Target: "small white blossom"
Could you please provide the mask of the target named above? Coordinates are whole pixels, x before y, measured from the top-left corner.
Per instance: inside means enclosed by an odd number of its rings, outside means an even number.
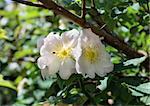
[[[76,71],[81,74],[85,76],[85,77],[94,78],[96,74],[102,77],[113,70],[113,64],[111,63],[109,54],[105,51],[105,47],[104,46],[101,42],[98,36],[94,34],[91,30],[92,29],[83,29],[80,34],[80,38],[79,36],[77,47],[74,50],[74,55],[76,59]]]
[[[42,75],[44,78],[48,76],[52,75],[58,72],[61,78],[64,79],[68,79],[72,73],[75,73],[75,59],[73,57],[72,52],[73,48],[75,48],[79,34],[79,32],[77,30],[73,29],[73,30],[62,33],[62,34],[60,37],[59,34],[50,33],[44,40],[44,43],[41,48],[40,51],[41,56],[38,60],[38,65],[41,70]]]

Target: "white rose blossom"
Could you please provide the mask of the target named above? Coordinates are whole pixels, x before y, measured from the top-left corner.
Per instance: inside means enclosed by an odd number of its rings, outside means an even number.
[[[41,70],[42,75],[44,78],[48,76],[52,75],[58,72],[61,78],[63,79],[67,79],[74,73],[82,74],[83,76],[91,78],[94,78],[96,74],[102,77],[113,70],[113,64],[111,63],[109,54],[105,51],[105,48],[98,36],[94,34],[91,30],[92,29],[84,29],[79,32],[77,30],[73,29],[73,30],[62,33],[62,35],[51,33],[44,39],[42,44],[39,42],[41,46],[40,51],[41,56],[38,60],[38,66]]]
[[[41,70],[42,75],[44,78],[54,74],[58,72],[61,78],[63,79],[67,79],[69,78],[71,74],[75,73],[75,59],[73,57],[72,52],[73,48],[75,48],[79,34],[79,32],[77,30],[73,29],[73,30],[62,33],[62,34],[60,37],[59,34],[50,33],[44,40],[44,42],[40,49],[40,53],[41,57],[38,60],[38,66]]]
[[[76,61],[76,69],[77,73],[79,73],[86,77],[93,78],[95,77],[95,73],[96,74],[102,77],[113,70],[113,64],[111,63],[109,54],[105,51],[105,47],[104,46],[101,42],[100,38],[91,31],[91,29],[83,29],[80,34],[80,36],[78,40],[78,43],[75,49],[74,48],[74,53]]]

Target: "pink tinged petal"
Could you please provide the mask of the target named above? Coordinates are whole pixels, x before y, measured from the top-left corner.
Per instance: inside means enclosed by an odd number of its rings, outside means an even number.
[[[111,64],[108,66],[104,66],[104,71],[106,74],[111,72],[112,71],[113,71],[114,66],[115,65]]]
[[[40,50],[40,55],[43,56],[51,54],[50,53],[50,52],[46,45],[43,45]]]
[[[45,77],[50,77],[47,75],[49,75],[48,71],[48,67],[47,66],[43,69],[41,69],[41,74],[44,80],[45,79],[47,78]]]
[[[85,77],[85,73],[84,70],[80,67],[80,63],[84,63],[82,61],[84,60],[82,54],[82,49],[81,45],[82,47],[81,39],[82,41],[81,37],[79,37],[77,46],[74,48],[72,53],[74,58],[75,58],[76,62],[75,66],[76,68],[77,73],[80,74],[84,75]],[[87,66],[82,66],[85,67]]]
[[[61,39],[62,37],[62,41],[64,45],[65,46],[69,47],[73,47],[77,44],[77,40],[79,36],[79,32],[75,29],[72,29],[72,30],[64,32],[63,34],[62,32]]]
[[[56,33],[53,32],[49,33],[47,37],[46,36],[45,41],[47,41],[56,40],[54,39],[60,40],[60,38],[59,33]]]
[[[44,39],[44,44],[41,48],[40,53],[43,57],[43,55],[47,55],[53,52],[58,51],[63,47],[62,42],[59,37],[58,37],[54,35],[50,35]]]
[[[86,73],[87,75],[87,77],[91,78],[95,78],[95,70],[96,70],[94,65],[93,64],[89,64],[89,68],[88,68]]]
[[[95,71],[98,76],[103,77],[107,74],[106,73],[104,69],[102,64],[95,64],[96,70],[97,71]]]
[[[81,41],[80,37],[78,40],[78,43],[74,49],[73,47],[72,54],[73,56],[78,63],[78,61],[79,59],[82,54]]]
[[[80,56],[76,62],[76,70],[78,74],[83,74],[81,75],[85,76],[87,66],[86,66],[85,62],[86,62],[83,58],[83,56],[81,56],[81,58]]]
[[[70,59],[72,58],[68,58],[66,59],[62,62],[59,70],[59,74],[62,79],[68,79],[74,72],[75,74],[75,64],[74,60]]]
[[[82,57],[81,55],[79,59],[77,63],[76,61],[76,69],[78,73],[83,75],[85,77],[94,78],[95,76],[95,70],[96,70],[94,65],[89,62],[85,60],[83,56]]]
[[[53,75],[58,72],[60,65],[61,62],[60,61],[57,57],[50,55],[48,56],[44,56],[39,58],[38,61],[38,66],[41,70],[41,71],[43,78],[47,77],[48,76]]]
[[[96,65],[97,69],[96,73],[100,76],[102,77],[105,76],[105,75],[113,70],[114,65],[111,63],[109,54],[103,49],[105,48],[101,49],[103,48],[100,48],[101,53],[100,54],[99,61]]]
[[[98,37],[95,33],[94,34],[90,28],[86,29],[83,29],[81,33],[81,34],[83,38],[82,38],[86,43],[88,40],[89,44],[95,44],[93,45],[98,44],[100,43],[100,40],[99,35]]]
[[[47,58],[43,57],[42,57],[38,58],[38,59],[37,63],[39,68],[42,69],[46,68],[47,64],[48,66],[47,62],[48,64]]]

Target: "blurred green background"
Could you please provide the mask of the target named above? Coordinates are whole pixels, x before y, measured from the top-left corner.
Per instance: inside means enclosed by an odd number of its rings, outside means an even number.
[[[68,86],[77,80],[79,76],[73,76],[68,82],[55,77],[55,76],[46,80],[43,80],[36,62],[39,55],[39,51],[36,45],[39,38],[45,37],[48,33],[52,32],[62,32],[74,28],[81,28],[72,22],[61,16],[56,16],[56,14],[51,11],[45,9],[27,6],[21,4],[15,3],[10,0],[0,0],[0,106],[7,105],[21,106],[25,106],[29,105],[38,106],[45,101],[49,101],[51,103],[59,103],[59,102],[75,104],[86,104],[88,100],[82,91],[80,87],[76,86],[77,87],[72,86],[69,88]],[[107,50],[112,57],[112,61],[115,65],[114,73],[107,76],[107,80],[102,78],[97,79],[98,82],[102,84],[102,86],[105,86],[105,90],[97,90],[95,84],[89,85],[85,85],[87,89],[93,96],[96,102],[96,103],[104,105],[112,105],[109,102],[113,101],[113,105],[117,106],[130,105],[150,105],[150,84],[148,79],[149,73],[144,69],[139,67],[139,63],[137,66],[132,66],[130,65],[125,67],[122,63],[127,60],[126,56],[122,54],[118,50],[114,48],[109,45],[105,44]],[[150,48],[150,33],[149,29],[150,21],[149,8],[150,4],[148,0],[95,0],[96,7],[101,14],[101,16],[109,28],[111,30],[127,43],[133,48],[142,51],[140,52],[148,53]],[[81,0],[54,0],[55,2],[76,14],[79,15],[81,14]],[[135,89],[143,83],[147,83],[146,86],[144,85],[141,87],[148,89],[143,93],[143,88]],[[62,98],[63,94],[62,92],[66,92],[66,89],[72,93],[66,94],[65,98]],[[88,13],[85,18],[89,21],[93,20]],[[87,8],[90,9],[90,0],[87,0]],[[95,91],[91,91],[92,87],[94,87]],[[85,82],[90,79],[84,79]],[[35,2],[37,0],[29,0]],[[79,100],[81,98],[84,100]]]

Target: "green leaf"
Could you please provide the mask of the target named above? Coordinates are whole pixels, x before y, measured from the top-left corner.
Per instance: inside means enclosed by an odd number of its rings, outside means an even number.
[[[21,51],[17,51],[14,55],[16,59],[19,59],[25,57],[26,55],[30,55],[33,54],[33,50],[31,49],[25,49]]]
[[[126,103],[127,103],[132,100],[132,97],[131,92],[128,88],[125,83],[121,83],[120,87],[119,85],[120,91],[120,96],[121,100],[122,100]]]
[[[96,91],[96,85],[94,84],[86,84],[85,87],[86,91],[92,93]]]
[[[8,39],[8,37],[6,35],[6,31],[2,29],[0,29],[0,39]]]
[[[20,11],[17,10],[13,10],[13,14],[13,16],[11,11],[8,11],[0,10],[0,15],[3,16],[11,18],[11,17],[15,17],[18,13]]]
[[[30,103],[34,102],[34,98],[33,97],[29,97],[26,99],[24,99],[20,101],[21,103],[26,104],[32,104]]]
[[[17,90],[15,86],[14,87],[13,83],[7,80],[5,80],[3,79],[3,75],[0,74],[0,86],[10,88],[14,90]]]
[[[147,57],[148,56],[144,56],[142,57],[128,60],[122,64],[124,64],[124,66],[127,66],[133,64],[135,66],[136,66],[144,61]]]
[[[140,86],[135,87],[137,86],[128,85],[129,87],[137,91],[142,92],[140,93],[150,94],[150,82],[146,83],[145,83],[138,85]]]
[[[33,92],[33,93],[36,99],[39,100],[44,96],[45,92],[46,91],[40,90],[36,90],[34,91]]]
[[[145,81],[145,79],[140,77],[134,76],[125,76],[127,77],[123,77],[119,78],[119,82],[121,83],[125,82],[125,83],[130,85],[137,86]]]
[[[138,86],[137,87],[136,89],[140,91],[145,93],[150,94],[150,82],[146,83],[144,83]]]
[[[105,90],[107,87],[107,83],[108,77],[104,77],[106,78],[104,80],[100,80],[101,84],[96,87],[99,88],[101,90]]]
[[[149,104],[150,106],[150,96],[143,96],[145,97],[141,97],[140,100],[148,106]]]
[[[141,96],[145,95],[141,93],[136,91],[133,89],[129,88],[129,90],[130,90],[132,95],[138,97],[136,96]]]
[[[46,98],[48,98],[53,95],[56,95],[60,90],[58,85],[57,82],[54,82],[46,92],[45,95]]]
[[[132,65],[124,66],[124,64],[122,63],[118,63],[120,64],[115,64],[114,66],[114,70],[112,71],[116,72],[119,71],[117,72],[122,71],[128,69],[136,68],[136,66]]]

